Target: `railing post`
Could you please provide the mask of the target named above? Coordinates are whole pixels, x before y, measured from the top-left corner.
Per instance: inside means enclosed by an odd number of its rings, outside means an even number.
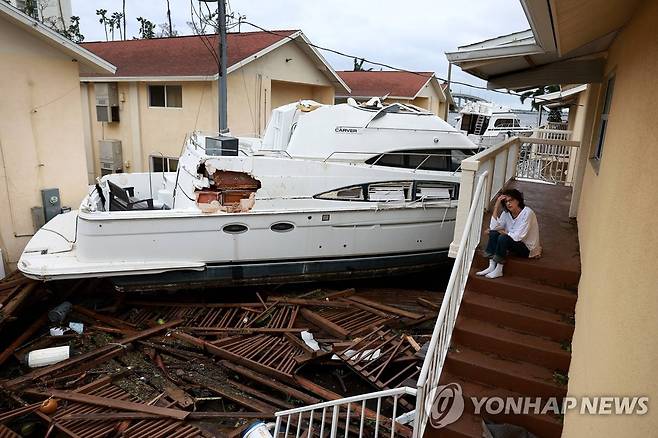
[[[462,168],[459,192],[458,206],[456,215],[454,235],[449,251],[449,256],[453,258],[455,257],[459,248],[459,241],[464,229],[473,193],[475,177],[478,162],[475,166],[471,163],[466,163],[466,159],[462,163]],[[470,169],[469,167],[476,167],[474,169]]]

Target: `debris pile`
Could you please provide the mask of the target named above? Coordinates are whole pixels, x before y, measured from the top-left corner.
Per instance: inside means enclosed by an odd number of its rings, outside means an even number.
[[[189,294],[136,296],[115,293],[111,287],[97,281],[81,281],[64,287],[34,282],[15,273],[0,283],[0,336],[4,350],[0,350],[0,436],[64,436],[77,437],[142,436],[157,437],[240,436],[257,421],[273,422],[275,412],[373,391],[415,385],[423,360],[423,346],[429,339],[439,300],[436,294],[405,298],[419,303],[411,310],[354,289],[335,291],[320,289],[298,294],[244,292],[247,302],[207,302],[208,297],[224,296],[216,293],[196,300]],[[391,405],[363,408],[366,430],[376,423],[383,424]],[[304,437],[319,436],[323,421],[330,425],[331,415],[325,419],[285,425],[302,431]],[[359,430],[359,415],[341,420],[339,430]],[[397,415],[414,409],[414,399],[398,399]],[[411,427],[396,423],[395,434],[411,437]]]

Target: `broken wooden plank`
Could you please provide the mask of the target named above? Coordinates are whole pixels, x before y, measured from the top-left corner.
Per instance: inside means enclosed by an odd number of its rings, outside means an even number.
[[[231,390],[231,387],[227,385],[216,385],[205,380],[194,378],[188,375],[179,376],[184,380],[207,389],[212,392],[217,394],[224,398],[247,408],[254,409],[257,411],[265,413],[273,413],[277,411],[275,407],[250,396],[248,397],[243,395],[235,389]]]
[[[23,302],[36,288],[41,283],[34,282],[20,288],[20,289],[0,310],[0,325],[4,324],[13,314],[16,310]]]
[[[346,330],[331,321],[312,311],[304,308],[299,310],[303,317],[309,322],[333,336],[335,336],[341,339],[347,339],[349,334]]]
[[[47,315],[48,314],[44,314],[36,320],[17,338],[0,354],[0,365],[2,365],[8,358],[12,356],[15,351],[24,343],[29,339],[41,328],[45,325],[48,320]]]
[[[58,421],[66,422],[79,421],[109,421],[162,419],[162,416],[147,413],[137,412],[96,412],[92,413],[83,413],[65,414],[58,418]],[[260,419],[275,418],[274,413],[253,412],[249,411],[223,412],[206,412],[198,411],[189,413],[186,420],[221,419],[235,419],[239,418],[252,419],[250,418]]]
[[[110,354],[113,352],[123,350],[126,344],[148,337],[181,324],[182,320],[177,320],[142,331],[108,344],[104,346],[80,355],[72,357],[56,364],[33,370],[33,371],[15,379],[5,382],[5,386],[10,388],[51,374],[74,365],[83,363],[101,355]]]
[[[104,315],[82,306],[74,305],[72,309],[75,313],[86,317],[90,319],[98,321],[117,329],[121,330],[125,335],[132,334],[137,332],[137,328],[133,325],[127,322],[117,318],[108,315]]]
[[[257,361],[246,358],[239,354],[234,353],[224,348],[182,332],[177,332],[173,334],[175,338],[199,347],[209,353],[230,361],[252,368],[262,373],[287,382],[292,382],[292,375],[270,366],[264,365]],[[289,361],[294,361],[291,356]],[[257,335],[260,336],[267,336],[265,335]]]
[[[61,390],[51,389],[44,393],[40,393],[43,395],[76,402],[122,410],[147,413],[157,415],[161,417],[170,418],[177,420],[184,420],[189,414],[189,412],[177,409],[166,408],[123,400],[97,396],[89,394]]]
[[[388,313],[393,314],[400,316],[404,318],[414,319],[419,319],[424,317],[426,315],[408,311],[395,307],[373,301],[362,297],[356,296],[351,296],[343,300],[360,303],[373,308],[381,310]]]
[[[440,310],[440,304],[434,303],[428,300],[421,297],[417,297],[416,300],[420,305],[426,306],[433,310],[437,312]]]
[[[244,393],[252,397],[262,400],[280,408],[287,409],[291,409],[295,407],[291,404],[264,393],[258,390],[231,379],[227,379],[227,382]]]
[[[298,390],[275,379],[252,370],[243,366],[225,360],[220,362],[221,365],[241,375],[275,390],[288,395],[296,399],[309,404],[315,404],[321,402],[321,400]]]

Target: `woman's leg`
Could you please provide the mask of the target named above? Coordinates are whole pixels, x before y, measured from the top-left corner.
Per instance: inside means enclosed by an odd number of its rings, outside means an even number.
[[[489,237],[486,249],[484,253],[485,257],[489,258],[489,266],[485,269],[475,273],[479,276],[483,276],[488,274],[493,271],[496,267],[496,262],[492,258],[495,252],[497,242],[500,236],[500,232],[493,230],[489,230]]]
[[[500,236],[499,232],[495,230],[489,230],[489,236],[487,245],[485,251],[484,255],[488,258],[492,258],[496,252],[496,248],[498,240]]]

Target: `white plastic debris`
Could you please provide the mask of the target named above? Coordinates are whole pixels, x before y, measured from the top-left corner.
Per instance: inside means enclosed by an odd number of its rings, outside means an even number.
[[[54,327],[50,328],[50,335],[53,336],[60,336],[64,335],[65,332],[68,331],[68,328],[57,327]]]
[[[360,354],[355,350],[348,350],[343,354],[349,359],[354,359],[355,361],[368,360],[368,361],[375,360],[380,357],[381,353],[380,349],[375,350],[369,349],[364,351]],[[341,359],[336,355],[333,355],[332,358],[333,360],[337,360]]]
[[[301,337],[305,344],[314,351],[319,351],[320,347],[316,340],[314,338],[312,333],[308,331],[302,331],[301,333]]]
[[[69,322],[69,328],[78,334],[82,334],[84,329],[84,324],[79,322]]]
[[[70,346],[61,346],[59,347],[55,347],[31,351],[27,356],[27,365],[32,368],[41,367],[57,363],[67,359],[70,357]]]

